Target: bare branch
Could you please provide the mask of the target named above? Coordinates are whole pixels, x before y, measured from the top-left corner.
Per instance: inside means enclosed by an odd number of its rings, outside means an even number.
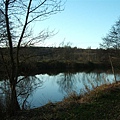
[[[50,16],[57,13],[58,12],[62,11],[64,9],[61,9],[62,4],[62,0],[1,0],[0,3],[0,14],[1,16],[2,13],[3,19],[0,15],[0,41],[0,46],[3,47],[3,45],[8,47],[8,57],[10,60],[7,66],[6,62],[7,63],[2,55],[3,61],[6,65],[5,68],[8,74],[7,77],[8,75],[10,85],[9,86],[11,92],[9,93],[11,94],[10,98],[10,109],[13,115],[15,111],[20,110],[20,107],[17,99],[17,95],[23,94],[27,94],[28,93],[27,90],[30,91],[34,90],[31,88],[32,82],[23,79],[27,79],[27,77],[23,77],[22,79],[19,79],[19,72],[20,66],[19,66],[21,58],[19,51],[21,46],[24,45],[25,47],[29,45],[30,46],[36,44],[49,38],[54,35],[53,34],[53,33],[49,31],[41,31],[37,36],[33,35],[32,31],[30,29],[31,26],[30,25],[36,21],[44,20]],[[29,89],[23,87],[27,82],[30,87]],[[18,88],[19,87],[24,88],[25,91],[21,90],[20,92]],[[29,55],[25,57],[28,58]]]
[[[28,13],[33,13],[35,11],[44,4],[47,0],[45,0],[41,3],[37,5],[39,6],[37,6]]]

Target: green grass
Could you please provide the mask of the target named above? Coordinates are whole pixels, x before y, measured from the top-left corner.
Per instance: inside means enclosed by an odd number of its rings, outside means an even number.
[[[9,118],[9,120],[31,120],[120,120],[120,83],[115,83],[117,84],[103,85],[101,86],[90,92],[90,93],[83,96],[77,96],[76,94],[72,94],[72,95],[65,99],[61,102],[53,104],[54,103],[50,103],[42,107],[26,111],[22,111],[17,113],[15,117]]]

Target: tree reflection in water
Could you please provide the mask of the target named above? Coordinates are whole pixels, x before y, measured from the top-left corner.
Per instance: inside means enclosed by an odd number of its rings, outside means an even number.
[[[17,98],[19,102],[22,109],[26,109],[30,108],[30,101],[28,102],[27,100],[30,95],[31,97],[33,93],[37,88],[42,86],[43,83],[44,82],[35,76],[31,76],[23,77],[25,76],[20,76],[18,81],[16,89],[17,91]],[[9,106],[10,94],[10,89],[9,87],[10,85],[8,80],[5,80],[1,82],[0,93],[2,97],[4,100],[4,104],[6,107],[6,109],[8,104]]]
[[[61,74],[62,75],[58,78],[61,78],[57,80],[57,85],[58,83],[60,92],[64,93],[65,92],[68,94],[73,93],[71,92],[75,91],[76,87],[75,89],[76,86],[75,85],[76,82],[75,75],[71,73],[65,73]]]
[[[37,88],[42,86],[43,82],[43,81],[35,76],[29,76],[24,79],[25,80],[20,81],[18,85],[17,86],[17,90],[19,101],[19,102],[21,105],[22,109],[26,108],[25,109],[27,108],[25,107],[29,107],[30,103],[30,100],[28,103],[27,99],[30,95],[31,97],[34,92],[32,91],[35,91]]]
[[[59,88],[60,92],[70,94],[74,92],[79,94],[82,95],[80,94],[85,94],[87,91],[87,93],[99,86],[105,84],[110,84],[114,82],[114,78],[113,74],[107,73],[97,73],[93,72],[89,73],[81,72],[83,73],[78,73],[74,74],[70,73],[62,73],[60,77],[59,78],[58,80],[57,78],[57,83],[59,86]],[[116,78],[119,79],[120,77],[120,75],[116,75]]]
[[[103,73],[87,73],[89,74],[83,73],[82,78],[79,79],[82,83],[84,86],[85,87],[80,90],[81,92],[81,94],[83,94],[87,92],[89,92],[97,87],[102,85],[105,84],[110,84],[114,82],[114,78],[113,74]]]

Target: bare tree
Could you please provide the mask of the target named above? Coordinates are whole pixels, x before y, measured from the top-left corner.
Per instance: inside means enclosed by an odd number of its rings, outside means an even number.
[[[0,31],[0,35],[3,35],[2,40],[0,37],[0,44],[2,44],[2,46],[6,46],[6,44],[9,51],[9,53],[8,55],[10,59],[9,66],[6,65],[6,69],[8,77],[10,84],[11,93],[10,106],[11,114],[14,114],[15,111],[20,110],[20,106],[17,99],[16,87],[17,83],[21,80],[18,81],[18,79],[20,60],[19,51],[20,53],[20,47],[24,45],[25,46],[34,45],[32,44],[37,43],[50,37],[50,32],[48,31],[44,31],[40,32],[38,36],[33,37],[31,36],[32,32],[31,28],[30,30],[30,26],[33,22],[37,21],[41,21],[44,20],[49,17],[49,16],[57,13],[58,12],[63,10],[63,4],[62,0],[1,0],[0,3],[0,15],[3,17],[0,17],[0,22],[1,25],[5,32]],[[2,53],[2,58],[5,63],[5,61],[4,56]],[[14,52],[14,49],[16,49],[16,52]],[[3,19],[1,19],[1,18],[5,18]],[[4,34],[4,33],[5,33],[5,37]]]
[[[112,27],[109,32],[106,36],[106,37],[103,38],[103,43],[100,44],[100,47],[107,49],[106,48],[120,49],[120,19],[117,21],[116,22]]]

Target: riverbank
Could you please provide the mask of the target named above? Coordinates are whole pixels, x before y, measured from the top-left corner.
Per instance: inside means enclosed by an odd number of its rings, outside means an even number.
[[[49,103],[46,105],[42,107],[30,110],[21,111],[17,113],[16,112],[16,116],[9,118],[4,119],[7,120],[29,120],[70,120],[99,120],[119,120],[120,118],[120,82],[116,83],[107,85],[103,85],[95,89],[87,94],[83,96],[78,96],[75,94],[70,95],[68,98],[66,98],[61,102],[53,104],[54,103]]]
[[[55,60],[45,60],[47,61],[32,62],[24,63],[26,62],[21,62],[19,68],[19,75],[27,76],[39,74],[51,74],[56,75],[60,73],[67,72],[65,73],[69,73],[84,72],[82,71],[89,73],[87,72],[96,71],[106,71],[111,70],[111,64],[109,62],[105,63],[99,62],[94,63],[89,61],[90,62],[85,62],[71,61],[67,61],[63,60],[65,61]],[[6,69],[5,69],[1,67],[0,70],[0,80],[4,79],[8,77],[7,74]],[[114,67],[116,70],[117,73],[117,69],[120,68],[117,64],[114,64]]]
[[[77,72],[84,71],[89,72],[97,69],[98,70],[107,71],[105,70],[110,70],[111,68],[111,64],[109,62],[105,63],[100,62],[98,63],[99,62],[94,63],[89,61],[90,62],[84,62],[70,61],[66,61],[54,60],[51,60],[47,61],[41,61],[30,64],[31,63],[25,64],[27,63],[21,63],[20,66],[20,74],[24,73],[23,74],[23,75],[27,73],[27,75],[42,74],[46,73],[51,74],[49,73],[56,74],[64,72]],[[114,64],[114,67],[116,68],[120,67],[116,65],[118,64]]]

